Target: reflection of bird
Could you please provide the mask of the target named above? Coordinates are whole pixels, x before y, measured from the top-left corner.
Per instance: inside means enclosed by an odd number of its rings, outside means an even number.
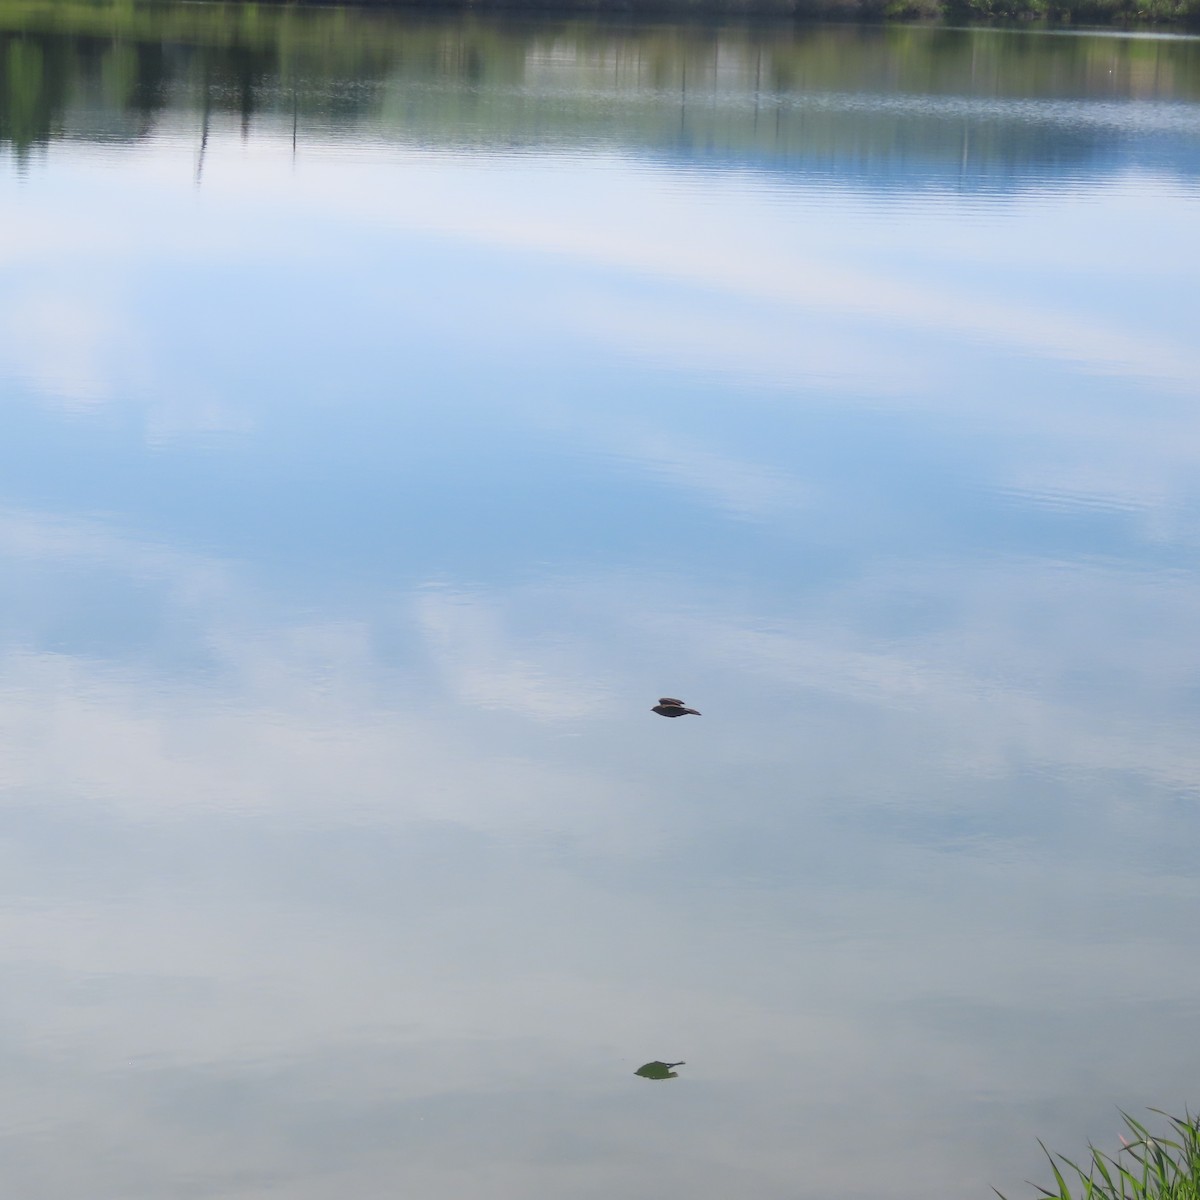
[[[677,1074],[672,1068],[682,1065],[687,1065],[683,1062],[667,1063],[660,1061],[654,1061],[645,1064],[634,1072],[638,1076],[650,1079],[661,1079],[678,1078]]]
[[[659,700],[658,705],[654,706],[651,710],[663,716],[672,718],[687,715],[701,715],[698,710],[690,708],[684,706],[683,701],[675,698],[664,697]]]

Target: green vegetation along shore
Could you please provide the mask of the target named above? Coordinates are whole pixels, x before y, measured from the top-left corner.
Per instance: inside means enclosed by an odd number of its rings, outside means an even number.
[[[958,22],[970,21],[1037,22],[1053,25],[1114,25],[1130,27],[1169,24],[1183,27],[1200,25],[1200,0],[356,0],[360,5],[376,7],[398,7],[408,2],[418,7],[608,13],[627,15],[720,15],[729,14],[782,16],[814,20],[864,20],[919,19]]]
[[[590,13],[620,17],[763,16],[815,20],[862,20],[920,19],[948,22],[1014,22],[1050,25],[1114,25],[1123,27],[1174,25],[1183,28],[1200,26],[1200,0],[356,0],[355,7],[379,10],[404,8],[434,11],[478,11],[539,12],[545,14]],[[55,21],[76,29],[98,18],[105,23],[136,24],[139,13],[155,7],[155,0],[7,0],[0,6],[11,15],[33,15],[49,6],[55,11]],[[203,10],[212,9],[214,18],[227,23],[230,9],[243,10],[250,25],[271,20],[271,10],[279,5],[258,3],[254,0],[203,0],[187,7],[196,10],[186,19],[200,27],[209,21]],[[328,0],[286,0],[289,8],[325,5]]]

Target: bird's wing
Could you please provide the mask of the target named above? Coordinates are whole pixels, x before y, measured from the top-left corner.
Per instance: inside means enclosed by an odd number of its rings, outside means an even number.
[[[683,701],[679,699],[666,697],[659,698],[659,705],[683,707]]]

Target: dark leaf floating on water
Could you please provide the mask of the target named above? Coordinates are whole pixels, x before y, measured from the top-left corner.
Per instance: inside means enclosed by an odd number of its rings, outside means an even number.
[[[664,696],[651,711],[663,716],[672,718],[687,715],[701,715],[699,711],[685,706],[682,700]]]
[[[667,1063],[660,1061],[653,1061],[643,1065],[635,1071],[636,1075],[644,1078],[657,1080],[677,1078],[677,1073],[672,1068],[686,1064],[683,1062]]]

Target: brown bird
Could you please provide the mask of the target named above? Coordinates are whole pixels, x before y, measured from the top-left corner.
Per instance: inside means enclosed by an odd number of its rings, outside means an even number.
[[[701,715],[699,711],[689,707],[685,707],[683,701],[675,698],[664,697],[659,700],[658,705],[654,706],[651,711],[663,716],[673,718],[685,715]]]

